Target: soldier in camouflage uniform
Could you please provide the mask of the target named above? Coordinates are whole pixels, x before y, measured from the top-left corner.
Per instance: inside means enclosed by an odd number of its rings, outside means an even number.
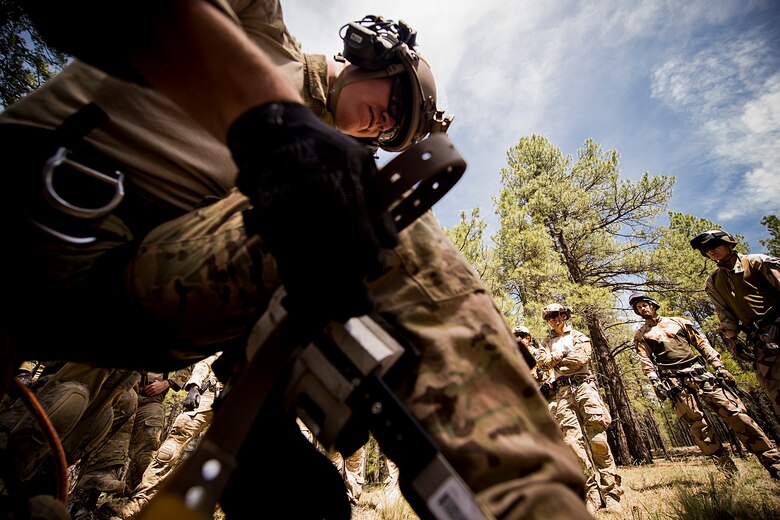
[[[100,494],[105,493],[113,494],[125,492],[124,469],[129,457],[129,442],[119,443],[115,440],[123,437],[129,439],[133,429],[135,413],[137,409],[138,395],[134,387],[125,391],[113,406],[113,419],[111,429],[106,437],[105,443],[92,453],[88,453],[80,462],[78,479],[68,497],[68,511],[74,520],[91,519]]]
[[[691,246],[716,263],[718,267],[707,279],[705,289],[713,304],[723,332],[734,351],[740,353],[741,345],[736,341],[740,329],[745,330],[755,350],[755,366],[757,379],[767,393],[773,405],[776,415],[780,417],[780,323],[780,258],[761,254],[751,254],[743,255],[734,250],[736,242],[731,235],[721,230],[711,230],[698,235],[691,240]]]
[[[165,415],[163,402],[170,388],[179,391],[192,373],[192,367],[187,367],[171,374],[140,371],[140,381],[133,390],[135,396],[123,396],[114,408],[115,424],[112,428],[113,434],[107,436],[105,443],[93,453],[89,454],[86,465],[81,470],[75,489],[75,498],[70,502],[78,504],[70,506],[72,511],[78,508],[89,510],[95,509],[97,497],[94,492],[119,493],[134,489],[141,481],[142,476],[160,445]],[[125,418],[122,422],[116,425],[118,418]]]
[[[376,172],[371,153],[314,118],[390,151],[399,151],[428,134],[437,115],[435,89],[428,65],[404,43],[403,62],[370,74],[352,65],[302,53],[285,27],[278,1],[257,0],[246,2],[188,2],[130,10],[107,31],[85,12],[45,2],[45,14],[73,52],[126,78],[146,77],[153,89],[116,79],[77,60],[41,89],[2,113],[0,120],[13,180],[40,178],[41,165],[52,153],[38,147],[74,130],[75,122],[46,139],[26,140],[33,133],[55,130],[86,101],[96,101],[112,118],[76,144],[112,162],[128,175],[127,201],[108,216],[71,229],[42,212],[33,218],[23,205],[38,192],[21,185],[10,188],[31,195],[3,208],[8,237],[16,242],[18,255],[4,255],[3,266],[25,282],[9,289],[8,323],[28,332],[31,317],[22,312],[32,295],[57,293],[36,308],[58,322],[51,328],[85,347],[68,352],[70,356],[128,364],[163,364],[167,359],[188,360],[227,348],[240,349],[275,289],[284,281],[291,303],[320,319],[341,319],[373,309],[395,326],[420,351],[420,362],[397,393],[438,444],[444,455],[495,516],[502,518],[587,518],[583,500],[583,478],[534,384],[526,361],[518,358],[512,332],[473,269],[444,234],[430,211],[400,234],[393,248],[383,219],[368,211],[363,181]],[[139,349],[108,352],[90,347],[117,331]],[[133,52],[137,34],[157,34],[160,52]],[[40,350],[51,345],[40,326],[32,336],[13,335]],[[203,53],[192,59],[186,51],[192,47]],[[62,242],[73,237],[86,239],[77,244]]]
[[[583,432],[582,426],[578,416],[566,409],[559,416],[557,408],[558,404],[557,391],[558,387],[555,371],[549,364],[551,354],[545,346],[539,344],[532,336],[528,328],[521,326],[513,329],[518,344],[528,349],[533,356],[536,364],[532,370],[532,374],[537,383],[542,394],[548,402],[548,409],[558,422],[564,440],[569,446],[577,457],[583,474],[586,480],[586,507],[589,513],[594,514],[601,507],[602,501],[596,475]]]
[[[184,410],[175,419],[170,433],[164,440],[143,473],[128,502],[123,505],[111,506],[120,517],[127,518],[136,513],[156,494],[165,478],[169,476],[179,463],[186,447],[206,430],[213,420],[214,414],[212,405],[223,387],[210,368],[220,352],[195,364],[189,372],[191,377],[181,386],[189,393],[184,402]]]
[[[635,333],[634,342],[643,372],[648,376],[659,397],[669,397],[675,409],[677,417],[689,425],[692,436],[703,453],[712,458],[718,467],[728,474],[735,474],[737,469],[722,444],[716,432],[704,415],[701,405],[706,405],[728,424],[748,450],[755,454],[774,479],[780,477],[780,454],[762,430],[748,414],[744,405],[733,389],[736,383],[733,376],[725,368],[718,352],[713,349],[705,337],[693,328],[693,324],[685,318],[660,316],[657,311],[660,306],[655,300],[642,293],[633,293],[628,300],[635,313],[646,321]],[[702,359],[717,371],[714,376],[703,367]]]
[[[113,425],[118,429],[127,417],[125,410],[134,408],[134,401],[126,399],[127,394],[139,380],[139,374],[133,371],[97,368],[77,363],[66,363],[45,382],[36,392],[36,398],[48,416],[61,441],[68,465],[73,464],[88,454],[96,451],[104,442]],[[56,476],[52,468],[49,445],[37,422],[21,402],[17,402],[0,415],[0,446],[8,455],[18,474],[22,476],[32,490],[41,493],[48,492]],[[115,474],[90,482],[90,487],[104,491],[117,492],[124,487]],[[118,402],[122,411],[115,417],[114,410]]]
[[[555,414],[566,442],[576,454],[588,482],[587,501],[591,503],[590,507],[601,506],[602,499],[608,512],[622,512],[620,498],[623,493],[621,482],[607,439],[606,431],[611,422],[611,416],[599,393],[595,378],[589,369],[592,351],[589,338],[584,334],[574,329],[567,323],[571,314],[571,308],[555,303],[543,308],[543,318],[550,327],[549,334],[543,341],[536,358],[540,368],[552,370],[555,377],[554,382]]]

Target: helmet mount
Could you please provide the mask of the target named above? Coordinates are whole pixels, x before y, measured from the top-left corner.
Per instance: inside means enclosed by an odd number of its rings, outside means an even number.
[[[335,114],[341,91],[350,83],[376,78],[399,76],[400,81],[395,81],[389,108],[397,124],[393,129],[383,132],[369,143],[391,152],[401,151],[421,140],[433,132],[446,132],[453,118],[436,108],[436,86],[428,64],[416,51],[416,31],[403,21],[387,20],[379,16],[367,15],[361,20],[344,24],[339,33],[345,45],[342,54],[337,56],[336,60],[345,60],[361,70],[347,78],[341,73],[335,80],[328,94],[328,109]]]

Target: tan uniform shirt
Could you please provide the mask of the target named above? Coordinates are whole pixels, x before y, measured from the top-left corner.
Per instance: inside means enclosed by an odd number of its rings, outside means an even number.
[[[584,334],[566,325],[563,334],[559,336],[554,330],[544,339],[542,346],[543,351],[537,361],[541,369],[552,369],[556,379],[561,376],[582,375],[590,375],[590,363],[592,350],[589,338]],[[562,355],[565,351],[566,355],[557,363],[554,358],[556,354]]]
[[[753,254],[745,255],[737,254],[737,260],[733,268],[720,267],[709,276],[706,282],[705,289],[712,301],[723,329],[738,332],[740,322],[746,325],[763,316],[780,313],[780,259],[762,254]]]
[[[653,378],[658,376],[655,364],[670,365],[677,363],[683,363],[695,360],[697,356],[692,350],[693,347],[712,367],[722,366],[719,353],[713,349],[705,337],[693,328],[692,322],[683,318],[677,317],[670,318],[659,316],[657,320],[647,320],[636,332],[634,336],[634,344],[639,357],[642,370],[647,376]]]
[[[116,78],[76,59],[54,78],[19,102],[0,114],[0,123],[17,123],[52,129],[89,102],[96,102],[111,118],[109,122],[88,134],[86,141],[99,151],[118,162],[126,175],[129,187],[151,202],[188,211],[196,207],[207,197],[222,197],[235,185],[237,169],[225,144],[214,138],[159,91]],[[233,18],[237,17],[246,32],[277,66],[279,70],[302,95],[306,104],[328,123],[332,122],[325,109],[327,90],[326,61],[324,56],[304,56],[298,49],[284,24],[280,5],[274,0],[230,0],[219,4]]]

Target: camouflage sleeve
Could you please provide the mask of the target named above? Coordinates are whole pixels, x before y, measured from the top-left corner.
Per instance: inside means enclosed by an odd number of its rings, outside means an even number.
[[[724,332],[729,331],[733,331],[735,336],[739,332],[738,324],[738,320],[728,306],[725,299],[719,294],[715,287],[712,275],[706,280],[705,291],[712,301],[715,311],[721,324],[721,328]]]
[[[191,367],[192,369],[192,374],[190,378],[186,383],[185,388],[191,384],[194,384],[201,388],[205,381],[209,380],[211,372],[211,365],[218,356],[217,353],[205,359],[200,361]]]
[[[542,370],[551,370],[557,363],[554,362],[548,347],[548,339],[544,339],[542,345],[537,348],[533,344],[531,350],[532,354],[537,363],[537,366]]]
[[[723,365],[720,354],[712,347],[706,337],[695,329],[689,320],[679,319],[678,321],[683,327],[691,345],[705,358],[706,362],[714,368],[722,367]]]
[[[634,339],[634,343],[635,349],[639,358],[641,368],[644,374],[650,378],[656,378],[659,376],[656,372],[655,366],[652,360],[650,348],[645,341],[641,329],[636,332]]]
[[[574,343],[572,348],[569,352],[560,362],[558,366],[567,368],[569,372],[573,372],[579,370],[588,365],[591,359],[592,350],[590,340],[587,335],[573,329],[572,332]]]
[[[192,365],[175,372],[168,377],[168,380],[173,390],[178,391],[184,388],[187,381],[191,376],[192,372]]]

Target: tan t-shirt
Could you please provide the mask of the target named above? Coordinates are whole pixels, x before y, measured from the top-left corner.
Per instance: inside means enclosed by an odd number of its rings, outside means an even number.
[[[49,82],[0,114],[0,123],[17,123],[52,129],[89,102],[96,102],[111,118],[108,123],[90,133],[85,139],[98,150],[121,164],[131,189],[155,202],[173,206],[186,211],[198,206],[205,197],[222,196],[235,185],[236,167],[226,146],[209,134],[169,99],[155,90],[113,77],[76,59]],[[325,98],[327,91],[327,70],[324,56],[303,56],[284,25],[280,4],[274,0],[229,0],[217,3],[230,16],[238,19],[251,39],[256,42],[320,117],[325,116]]]

